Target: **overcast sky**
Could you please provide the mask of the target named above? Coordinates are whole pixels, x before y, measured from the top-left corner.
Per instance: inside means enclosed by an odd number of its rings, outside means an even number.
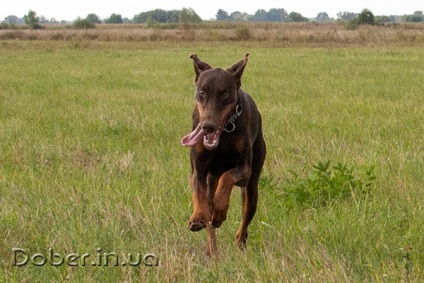
[[[350,12],[359,13],[365,8],[371,10],[374,15],[397,15],[412,14],[416,11],[424,11],[424,0],[323,0],[319,1],[315,0],[272,0],[252,1],[206,0],[208,1],[196,0],[181,0],[177,1],[163,0],[151,0],[147,1],[139,0],[123,0],[119,1],[105,0],[75,0],[71,1],[57,0],[3,0],[0,9],[0,22],[9,15],[13,15],[21,17],[27,14],[29,10],[35,11],[38,16],[44,16],[48,19],[54,18],[59,21],[64,20],[72,21],[79,17],[85,18],[89,14],[94,13],[103,19],[108,17],[113,13],[120,14],[124,17],[131,19],[137,14],[158,8],[166,10],[189,8],[193,8],[200,17],[205,20],[214,19],[218,9],[222,9],[230,14],[235,11],[245,12],[249,14],[253,14],[259,9],[284,8],[288,13],[297,12],[308,18],[315,18],[319,12],[327,12],[330,17],[337,18],[337,12]]]

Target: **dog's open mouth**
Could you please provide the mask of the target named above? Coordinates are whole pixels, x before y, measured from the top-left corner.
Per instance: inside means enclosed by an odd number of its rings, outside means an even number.
[[[211,150],[215,149],[218,146],[219,140],[220,135],[222,131],[222,127],[216,131],[212,133],[205,134],[203,138],[203,143],[206,149]]]
[[[206,149],[211,150],[215,149],[218,146],[219,142],[219,138],[223,128],[222,126],[216,131],[212,133],[205,133],[202,128],[200,122],[199,124],[191,133],[187,135],[182,138],[181,143],[185,146],[191,146],[195,145],[199,143],[203,140],[203,143]]]

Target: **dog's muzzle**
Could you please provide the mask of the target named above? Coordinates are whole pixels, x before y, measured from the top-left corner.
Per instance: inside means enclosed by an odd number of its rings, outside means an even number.
[[[183,137],[181,141],[182,145],[187,146],[193,146],[203,141],[203,143],[206,149],[211,150],[215,149],[218,146],[220,134],[221,134],[224,127],[224,125],[222,125],[216,130],[212,127],[199,123],[197,127],[189,134]]]
[[[238,104],[235,109],[235,113],[227,120],[216,130],[214,126],[208,123],[199,123],[195,129],[190,133],[182,138],[181,143],[185,146],[192,146],[197,144],[203,141],[203,143],[206,149],[211,150],[215,149],[219,143],[219,138],[223,130],[229,133],[233,132],[236,129],[235,122],[242,113],[242,107]]]

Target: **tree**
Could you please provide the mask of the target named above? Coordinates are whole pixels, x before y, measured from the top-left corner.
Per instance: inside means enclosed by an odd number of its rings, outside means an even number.
[[[45,16],[41,15],[39,18],[39,23],[44,24],[49,23],[49,21]]]
[[[231,18],[228,13],[228,12],[225,11],[221,9],[219,9],[216,15],[216,19],[219,21],[227,21],[231,20]]]
[[[86,19],[77,18],[74,22],[73,25],[74,28],[79,29],[90,29],[95,28],[95,24],[91,22],[86,18]]]
[[[5,17],[4,22],[7,24],[11,25],[15,25],[19,23],[19,18],[17,16],[13,15],[8,15],[10,16]]]
[[[341,12],[337,13],[337,16],[339,20],[344,21],[350,21],[354,19],[357,15],[355,13],[349,12]]]
[[[26,24],[28,25],[30,29],[41,29],[42,27],[39,23],[39,18],[36,13],[35,11],[30,10],[27,15],[24,16],[25,25]]]
[[[288,21],[291,22],[308,22],[308,19],[304,17],[299,13],[295,12],[291,12],[288,16]]]
[[[376,16],[375,19],[375,24],[378,25],[384,25],[386,23],[392,23],[396,22],[396,20],[394,16]]]
[[[167,22],[168,16],[168,12],[164,10],[160,9],[157,9],[149,11],[140,13],[140,14],[134,16],[133,21],[133,22],[137,23],[154,22],[164,23]],[[175,22],[178,21],[178,14],[176,20]]]
[[[181,11],[179,10],[170,10],[166,11],[164,20],[165,20],[166,23],[176,23],[180,21],[180,15]]]
[[[415,11],[414,14],[410,15],[407,15],[403,16],[404,21],[409,22],[420,22],[424,21],[424,18],[423,11]]]
[[[327,22],[331,21],[331,19],[327,13],[325,12],[320,12],[316,17],[316,19],[315,17],[316,22]]]
[[[372,12],[368,9],[364,9],[358,16],[357,20],[359,25],[375,25],[375,17]]]
[[[247,21],[249,19],[249,15],[247,13],[243,12],[244,13],[237,11],[236,11],[232,13],[231,12],[230,16],[233,21]]]
[[[183,8],[180,13],[179,16],[179,22],[187,24],[188,23],[200,22],[202,21],[199,15],[191,8]]]
[[[141,13],[133,17],[132,22],[137,23],[150,23],[148,24],[157,23],[166,23],[189,22],[198,22],[202,21],[201,19],[193,9],[189,8],[184,8],[181,10],[172,10],[166,11],[161,9],[157,9]]]
[[[109,18],[105,19],[105,23],[121,24],[123,23],[122,16],[120,14],[116,14],[114,12]]]
[[[266,10],[262,9],[258,9],[255,13],[250,19],[253,21],[266,21],[281,22],[286,21],[288,16],[287,12],[283,9],[279,9],[273,8],[267,12]]]
[[[282,22],[287,20],[288,14],[284,9],[280,9],[272,8],[274,9],[270,9],[267,13],[267,17],[266,17],[268,21]]]
[[[252,18],[253,21],[266,21],[267,19],[267,14],[266,10],[262,9],[258,9],[255,13]]]
[[[95,15],[97,14],[92,13],[90,14],[88,14],[85,19],[89,22],[93,24],[100,24],[102,22],[99,17],[100,16]]]

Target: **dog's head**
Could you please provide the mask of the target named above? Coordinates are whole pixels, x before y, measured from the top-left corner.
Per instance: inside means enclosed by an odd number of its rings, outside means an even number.
[[[248,60],[248,52],[243,59],[224,70],[220,68],[213,68],[208,64],[200,60],[195,53],[189,57],[192,58],[195,72],[195,84],[196,82],[195,93],[196,105],[199,116],[199,124],[195,130],[190,134],[183,138],[182,143],[185,145],[190,146],[203,141],[205,148],[210,150],[215,149],[218,145],[220,136],[229,118],[236,110],[239,90],[241,86],[241,79],[243,72]]]

